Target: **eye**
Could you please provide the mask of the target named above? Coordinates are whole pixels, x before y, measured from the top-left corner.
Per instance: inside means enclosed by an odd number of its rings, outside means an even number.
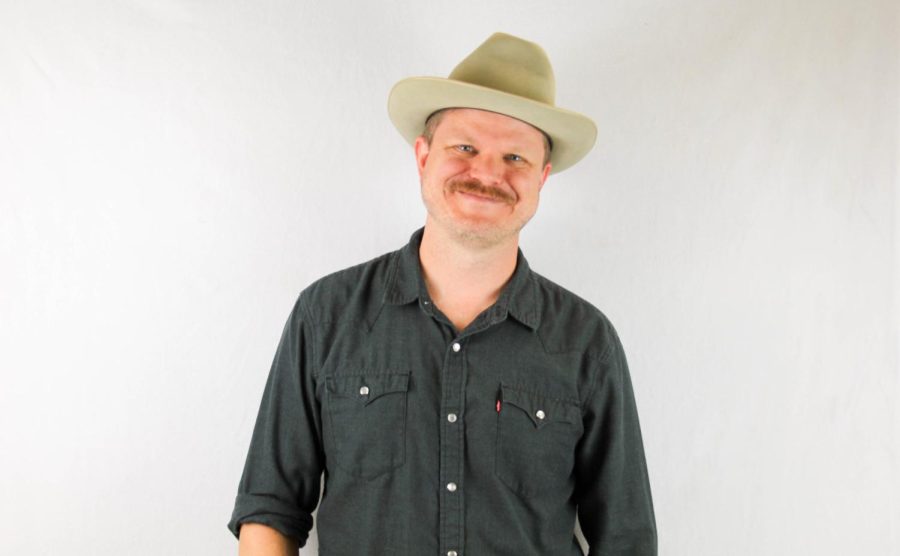
[[[474,152],[474,147],[470,146],[472,145],[460,144],[462,145],[456,145],[456,149],[461,152],[471,153]]]
[[[507,154],[507,159],[514,162],[524,162],[525,160],[524,158],[519,155],[515,154],[509,154],[508,156]]]

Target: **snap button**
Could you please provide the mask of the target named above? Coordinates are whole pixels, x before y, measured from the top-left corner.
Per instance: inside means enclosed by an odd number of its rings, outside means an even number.
[[[360,395],[365,396],[369,394],[369,388],[366,386],[362,386],[359,391]]]
[[[451,423],[453,423],[457,421],[457,417],[455,413],[450,413],[449,415],[448,413],[447,420]]]
[[[452,348],[454,352],[459,352],[461,348],[461,346],[458,342],[454,342],[452,345]]]
[[[447,556],[458,556],[458,555],[457,551],[453,550],[451,550],[447,552]]]
[[[453,482],[451,482],[447,484],[447,490],[451,492],[455,492],[457,489],[457,485]]]
[[[544,411],[542,410],[538,410],[536,413],[536,417],[541,420],[545,418],[546,415]]]

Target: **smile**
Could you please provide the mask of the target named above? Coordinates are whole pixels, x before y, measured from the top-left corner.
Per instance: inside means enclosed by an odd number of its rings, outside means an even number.
[[[457,192],[469,198],[479,201],[493,203],[504,203],[504,201],[495,197],[483,196],[476,193],[465,191],[459,191]]]

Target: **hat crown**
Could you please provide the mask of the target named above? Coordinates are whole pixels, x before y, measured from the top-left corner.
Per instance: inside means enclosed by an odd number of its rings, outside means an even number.
[[[495,33],[455,67],[448,78],[512,94],[550,105],[555,107],[555,79],[549,59],[544,50],[537,44],[503,33]]]

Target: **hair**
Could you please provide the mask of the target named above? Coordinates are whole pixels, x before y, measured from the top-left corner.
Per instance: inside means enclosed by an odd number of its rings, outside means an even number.
[[[427,117],[425,123],[422,136],[430,147],[434,133],[445,114],[456,108],[445,108],[434,112]],[[541,134],[544,145],[544,155],[542,167],[546,166],[550,159],[552,151],[552,141],[546,133],[535,127]]]

